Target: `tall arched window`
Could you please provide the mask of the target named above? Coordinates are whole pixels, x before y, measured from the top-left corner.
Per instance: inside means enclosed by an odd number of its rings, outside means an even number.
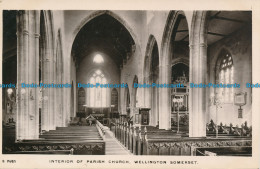
[[[109,88],[102,88],[99,86],[100,87],[96,87],[90,88],[90,107],[108,107],[107,94],[107,89]],[[96,70],[93,74],[91,78],[90,79],[90,83],[94,85],[96,85],[96,83],[103,84],[107,84],[107,80],[101,70]]]
[[[226,84],[233,84],[233,60],[231,54],[226,50],[222,50],[219,57],[219,64],[217,65],[219,70],[218,73],[217,78],[218,76],[219,83]],[[219,94],[224,103],[233,103],[234,89],[232,88],[219,88]]]

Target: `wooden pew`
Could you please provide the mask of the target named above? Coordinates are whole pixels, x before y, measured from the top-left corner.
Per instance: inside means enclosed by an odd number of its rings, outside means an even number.
[[[5,150],[7,154],[10,153],[15,152],[19,152],[24,151],[22,152],[36,151],[40,152],[41,151],[48,151],[53,152],[57,151],[58,155],[60,150],[64,150],[70,151],[73,147],[73,151],[75,155],[79,154],[90,155],[104,155],[105,153],[105,142],[102,140],[97,140],[93,141],[89,140],[82,140],[84,141],[78,140],[60,140],[52,141],[46,140],[44,141],[29,141],[23,142],[25,141],[19,142],[17,143]]]
[[[144,138],[146,133],[151,133],[153,135],[165,135],[160,137],[163,137],[169,135],[175,134],[170,130],[168,132],[167,130],[159,129],[153,126],[142,126],[137,128],[139,129],[134,131],[137,132],[134,135],[134,139],[133,137],[134,142],[136,142],[135,146],[134,144],[134,149],[136,149],[136,150],[135,154],[138,155],[143,155],[144,153]]]
[[[12,152],[9,154],[52,154],[59,155],[57,154],[62,155],[73,155],[73,148],[70,150],[51,150],[35,151],[20,151]]]
[[[242,147],[217,147],[201,148],[197,148],[195,151],[194,155],[199,156],[205,156],[209,154],[204,152],[207,152],[205,151],[213,153],[217,156],[252,156],[252,147],[244,146],[240,146]]]
[[[96,127],[83,127],[77,126],[79,127],[60,127],[55,131],[46,132],[41,135],[39,139],[25,140],[20,141],[8,147],[4,147],[4,153],[15,153],[27,154],[34,150],[33,154],[41,154],[41,152],[44,154],[58,154],[69,154],[73,148],[73,154],[97,155],[105,155],[105,143],[102,136],[101,137],[102,132]]]
[[[145,146],[144,150],[146,150],[146,155],[168,155],[187,156],[196,155],[195,153],[197,148],[206,148],[215,147],[219,148],[232,147],[252,147],[252,139],[250,138],[217,138],[219,139],[213,138],[204,138],[200,137],[198,138],[147,138],[146,137],[144,146]]]
[[[144,136],[143,138],[142,136],[142,144],[140,148],[142,149],[138,151],[143,155],[148,155],[147,152],[147,147],[146,142],[147,144],[146,140],[149,139],[153,139],[157,140],[155,139],[169,140],[179,138],[181,138],[183,134],[181,133],[176,133],[170,130],[162,130],[158,129],[153,130],[149,129],[151,130],[146,130],[146,128],[145,127]],[[168,151],[168,149],[162,149],[159,151]],[[163,152],[162,154],[164,154]]]
[[[228,128],[226,125],[224,127],[222,123],[218,126],[211,120],[210,124],[207,124],[206,127],[206,132],[208,137],[216,137],[216,130],[218,130],[218,137],[250,137],[252,136],[251,131],[252,128],[250,128],[247,126],[247,122],[241,125],[241,129],[237,124],[234,128],[232,122]]]

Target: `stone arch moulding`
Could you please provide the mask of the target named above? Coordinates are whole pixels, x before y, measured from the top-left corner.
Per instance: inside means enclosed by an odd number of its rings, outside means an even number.
[[[148,39],[148,40],[145,53],[143,73],[143,83],[147,83],[151,84],[152,83],[150,77],[152,66],[152,59],[153,50],[156,44],[158,50],[158,44],[154,36],[155,35],[150,35]],[[147,98],[145,99],[144,99],[142,104],[146,105],[145,106],[149,107],[151,106],[149,102],[149,101],[151,98],[151,89],[145,88],[140,89],[143,91],[143,98]],[[159,55],[159,51],[158,51],[158,55]]]
[[[164,83],[168,84],[170,83],[171,65],[171,58],[170,54],[171,48],[170,49],[171,45],[172,34],[174,33],[174,29],[177,29],[178,24],[181,15],[185,16],[184,12],[182,11],[170,11],[167,19],[162,38],[161,48],[161,52],[159,56],[159,83]],[[163,129],[170,130],[171,128],[171,117],[171,104],[170,89],[166,88],[160,88],[159,91],[159,129]]]
[[[45,29],[46,35],[46,46],[50,47],[50,49],[53,49],[55,45],[54,36],[54,28],[53,19],[53,15],[52,11],[48,10],[42,10],[42,11],[44,18]],[[38,22],[39,22],[39,25],[40,25],[40,19],[39,17],[39,21],[35,21]],[[40,26],[39,26],[39,27],[40,30]]]
[[[177,20],[180,15],[186,16],[184,15],[186,14],[182,11],[170,11],[167,19],[163,34],[161,46],[161,51],[160,61],[168,59],[165,57],[169,57],[170,47],[170,43],[174,27],[176,26]]]
[[[151,59],[152,55],[152,52],[155,44],[157,44],[157,42],[154,36],[152,35],[150,35],[148,41],[146,48],[145,56],[144,61],[143,79],[144,83],[145,83],[147,79],[150,72],[148,71],[150,71],[152,58]]]
[[[73,43],[74,41],[76,36],[83,26],[93,19],[104,14],[108,14],[109,15],[115,19],[123,25],[128,31],[134,40],[135,44],[140,44],[137,38],[137,37],[134,32],[125,20],[123,19],[115,13],[109,10],[100,10],[96,11],[92,13],[81,21],[80,23],[73,32],[72,41]]]
[[[99,10],[92,13],[83,19],[80,23],[75,29],[73,32],[73,34],[70,40],[70,47],[68,51],[72,51],[72,47],[76,37],[79,32],[83,26],[93,19],[104,14],[108,14],[109,15],[115,19],[123,25],[127,30],[130,34],[134,41],[135,45],[135,51],[141,51],[141,49],[140,44],[141,44],[136,35],[127,22],[123,19],[117,14],[109,10]],[[70,55],[72,55],[71,53]]]
[[[177,58],[172,60],[172,65],[170,66],[174,66],[180,63],[181,63],[189,67],[189,59],[185,58],[181,57],[183,58]]]

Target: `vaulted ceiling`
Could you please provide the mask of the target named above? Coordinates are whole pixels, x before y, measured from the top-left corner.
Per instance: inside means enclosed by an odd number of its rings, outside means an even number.
[[[97,17],[88,22],[80,31],[76,37],[73,45],[72,52],[76,59],[77,63],[81,61],[84,57],[88,56],[93,53],[97,52],[101,52],[111,57],[118,67],[122,64],[123,60],[132,49],[132,45],[134,45],[134,41],[127,29],[119,22],[111,16],[107,14],[102,15]]]

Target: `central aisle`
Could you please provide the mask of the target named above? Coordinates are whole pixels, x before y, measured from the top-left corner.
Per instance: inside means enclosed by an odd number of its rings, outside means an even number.
[[[107,130],[105,136],[105,140],[106,144],[105,151],[106,155],[132,155],[123,145],[122,146],[120,142],[116,139],[111,131]]]

